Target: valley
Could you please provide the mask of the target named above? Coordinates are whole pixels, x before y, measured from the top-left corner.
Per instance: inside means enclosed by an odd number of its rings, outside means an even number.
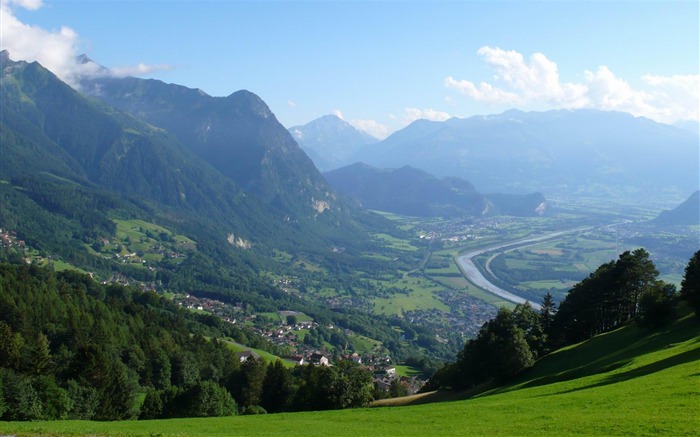
[[[513,109],[495,115],[405,120],[405,126],[379,140],[343,120],[342,112],[287,129],[261,97],[244,89],[219,97],[183,85],[113,73],[82,55],[77,61],[85,73],[67,82],[40,63],[16,59],[3,49],[0,54],[0,416],[4,420],[83,419],[87,420],[160,419],[354,408],[427,390],[441,390],[419,399],[441,399],[441,391],[473,399],[457,406],[446,404],[427,410],[428,422],[418,424],[420,412],[406,422],[424,435],[487,431],[474,425],[475,417],[513,416],[527,425],[504,427],[504,434],[533,430],[532,414],[549,425],[562,398],[572,407],[589,406],[597,393],[610,405],[620,401],[619,387],[636,378],[635,397],[671,367],[665,399],[689,396],[679,381],[689,379],[688,363],[697,361],[697,319],[690,316],[692,269],[700,253],[700,194],[697,190],[697,135],[644,117],[588,108],[525,112]],[[387,418],[393,427],[400,413],[363,410],[340,414],[300,414],[290,419],[293,430],[334,420]],[[535,427],[539,432],[580,432],[570,408],[554,426]],[[643,431],[685,432],[690,426],[658,421]],[[266,433],[277,434],[275,426],[290,416],[278,415],[264,421]],[[608,431],[618,418],[595,409]],[[261,422],[237,421],[245,434]],[[619,344],[633,344],[631,355],[618,355]],[[121,423],[107,431],[137,432]],[[457,410],[470,420],[447,421]],[[104,433],[99,427],[66,433]],[[592,352],[606,365],[586,362]],[[656,400],[640,396],[640,405],[654,405]],[[388,404],[412,403],[411,396]]]

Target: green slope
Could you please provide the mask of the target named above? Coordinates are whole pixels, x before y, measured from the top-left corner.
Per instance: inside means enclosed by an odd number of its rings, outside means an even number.
[[[661,331],[651,333],[631,325],[557,352],[540,361],[531,370],[509,385],[490,391],[468,400],[401,407],[206,419],[191,419],[139,422],[100,423],[71,421],[47,423],[0,423],[0,432],[22,435],[42,434],[61,435],[184,435],[188,436],[221,435],[422,435],[526,435],[695,435],[700,426],[700,319],[686,313],[675,324]]]

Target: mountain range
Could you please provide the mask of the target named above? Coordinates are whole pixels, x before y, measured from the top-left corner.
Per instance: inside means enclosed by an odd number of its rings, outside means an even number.
[[[3,201],[0,206],[0,222],[37,248],[90,269],[112,269],[105,260],[91,255],[85,245],[114,234],[114,219],[143,219],[159,223],[197,240],[200,256],[192,257],[180,267],[184,275],[189,269],[215,282],[241,275],[252,277],[272,249],[325,256],[337,245],[346,248],[345,256],[352,256],[353,248],[369,244],[368,229],[389,229],[390,223],[337,196],[313,164],[260,98],[246,90],[216,99],[196,90],[152,80],[106,77],[84,81],[84,88],[94,99],[73,89],[36,62],[13,62],[5,50],[0,55],[2,70],[0,80],[2,155],[0,174]]]
[[[478,192],[470,182],[456,177],[439,179],[422,170],[407,166],[397,169],[378,169],[362,163],[358,163],[324,173],[327,180],[337,191],[345,193],[358,200],[365,208],[390,212],[403,215],[427,217],[435,217],[478,216],[503,214],[517,216],[543,215],[547,208],[546,198],[538,193],[527,195],[505,195],[501,194],[485,195]]]
[[[313,161],[318,169],[322,171],[327,171],[349,164],[348,160],[363,147],[375,144],[380,141],[365,132],[357,129],[336,115],[326,115],[301,126],[296,126],[289,128],[290,133],[300,146]]]
[[[478,116],[463,119],[453,118],[443,122],[419,120],[376,144],[363,147],[345,163],[361,162],[381,168],[397,168],[408,165],[441,177],[460,177],[471,181],[480,191],[516,193],[541,192],[546,195],[569,196],[580,195],[608,198],[613,195],[642,198],[682,193],[697,190],[700,171],[698,165],[698,136],[688,131],[624,113],[583,110],[556,110],[544,112],[526,112],[510,110],[498,115]]]

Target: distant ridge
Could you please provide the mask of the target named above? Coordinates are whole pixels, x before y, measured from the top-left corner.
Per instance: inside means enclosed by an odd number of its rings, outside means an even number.
[[[453,118],[442,122],[418,120],[377,144],[361,149],[354,157],[354,162],[362,162],[381,168],[397,168],[407,165],[420,168],[439,177],[454,176],[466,178],[482,191],[512,193],[542,192],[549,196],[585,196],[608,199],[613,195],[623,195],[627,198],[655,196],[660,197],[696,189],[700,175],[698,164],[698,135],[681,129],[624,113],[582,109],[539,112],[526,112],[511,110],[496,115]]]
[[[504,195],[500,194],[484,195],[478,192],[470,182],[456,177],[440,179],[422,170],[408,166],[395,169],[379,169],[360,162],[325,173],[325,177],[334,188],[357,199],[366,208],[419,217],[445,217],[495,215],[504,214],[518,216],[532,216],[545,214],[547,206],[546,198],[538,193],[523,195]]]

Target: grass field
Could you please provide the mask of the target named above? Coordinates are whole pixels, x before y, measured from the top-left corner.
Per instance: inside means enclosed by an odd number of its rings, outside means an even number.
[[[395,293],[391,297],[383,298],[377,297],[372,299],[374,306],[374,312],[378,314],[391,315],[395,314],[400,316],[405,311],[412,311],[418,309],[426,310],[435,308],[445,312],[450,309],[433,294],[443,288],[424,278],[407,276],[402,279],[393,281],[387,284],[403,289],[408,289],[408,294]]]

